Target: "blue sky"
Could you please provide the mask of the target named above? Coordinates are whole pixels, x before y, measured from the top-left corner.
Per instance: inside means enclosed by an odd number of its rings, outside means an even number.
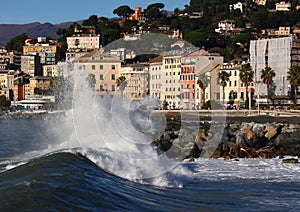
[[[34,0],[20,0],[16,1],[6,0],[1,3],[0,24],[22,24],[35,22],[39,22],[43,23],[48,22],[55,24],[68,21],[74,21],[86,19],[92,15],[110,17],[114,17],[113,12],[114,9],[122,5],[128,5],[133,9],[138,6],[140,6],[144,9],[148,5],[154,3],[165,3],[165,9],[173,11],[176,7],[183,9],[185,4],[189,4],[190,0],[52,0],[48,1]]]

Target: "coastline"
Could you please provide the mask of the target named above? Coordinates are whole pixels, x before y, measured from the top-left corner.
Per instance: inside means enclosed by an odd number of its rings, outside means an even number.
[[[300,124],[300,110],[282,111],[260,111],[260,115],[257,110],[252,110],[249,115],[249,110],[156,110],[152,112],[155,115],[161,116],[161,114],[165,114],[166,117],[181,117],[181,114],[184,114],[184,117],[191,119],[191,121],[206,121],[211,121],[212,117],[218,119],[218,117],[225,117],[226,122],[235,122],[240,121],[244,122],[267,123],[283,123]]]

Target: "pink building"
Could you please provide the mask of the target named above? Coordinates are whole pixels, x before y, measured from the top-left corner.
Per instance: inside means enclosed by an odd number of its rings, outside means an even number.
[[[70,37],[67,37],[67,43],[69,53],[71,51],[81,50],[84,51],[89,51],[100,48],[100,35],[93,35],[89,34],[91,35],[74,35]]]

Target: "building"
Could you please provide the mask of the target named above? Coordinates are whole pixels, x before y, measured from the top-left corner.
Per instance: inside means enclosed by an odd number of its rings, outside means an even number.
[[[136,7],[135,10],[134,14],[132,14],[129,18],[129,20],[133,20],[137,21],[141,23],[141,22],[145,22],[146,20],[145,16],[144,18],[144,13],[142,12],[142,8],[140,7]]]
[[[63,75],[63,73],[59,70],[57,65],[44,65],[43,68],[43,76],[54,77],[58,77]]]
[[[276,32],[275,30],[275,35],[278,36],[290,36],[291,32],[290,34],[290,27],[279,27],[279,28]]]
[[[29,83],[27,84],[15,84],[14,87],[14,101],[18,101],[25,100],[26,98],[26,96],[30,96],[31,92],[30,94],[31,88],[30,90],[30,85]]]
[[[262,40],[254,40],[250,41],[250,63],[255,73],[256,90],[258,95],[266,97],[267,95],[267,87],[261,81],[261,70],[267,66],[271,68],[275,71],[276,75],[273,79],[274,85],[273,83],[272,89],[275,96],[286,96],[291,94],[291,86],[287,78],[288,72],[291,67],[295,65],[300,66],[300,40],[294,37],[290,36],[290,37],[268,39]]]
[[[266,1],[268,0],[254,0],[252,1],[259,5],[265,6],[266,5]]]
[[[28,95],[30,95],[30,83],[29,85],[30,79],[30,75],[26,74],[23,72],[16,71],[14,75],[14,101],[25,100],[25,96]]]
[[[99,51],[94,51],[79,58],[74,68],[76,72],[81,71],[90,75],[94,76],[95,80],[94,91],[95,89],[96,94],[101,96],[101,97],[109,95],[112,96],[117,92],[116,80],[120,77],[121,67],[121,62],[120,58],[115,56],[111,56],[110,54]]]
[[[250,86],[249,84],[247,93],[246,87],[245,84],[240,81],[240,71],[241,67],[244,63],[240,61],[231,61],[233,62],[223,64],[220,71],[224,71],[228,73],[229,73],[230,76],[226,86],[224,89],[224,98],[225,103],[230,102],[228,101],[233,101],[237,108],[238,107],[244,107],[246,99],[247,99],[246,95],[248,94],[248,97],[250,97],[250,90],[251,92],[251,98],[253,98],[255,93],[255,82],[250,82]],[[221,99],[223,99],[223,94],[221,91]],[[220,91],[224,88],[220,86]]]
[[[51,81],[51,77],[43,76],[36,76],[31,78],[30,79],[30,84],[29,82],[30,88],[30,95],[41,94],[50,88]]]
[[[8,52],[4,48],[0,48],[0,70],[4,70],[9,68],[10,61],[10,57]]]
[[[180,90],[181,100],[181,104],[182,108],[187,109],[195,108],[198,105],[200,101],[200,89],[198,85],[197,87],[196,76],[196,61],[199,57],[199,53],[198,51],[191,54],[187,55],[182,58],[181,72],[180,81],[181,88]]]
[[[121,69],[120,76],[124,76],[126,79],[126,86],[123,95],[126,99],[133,100],[143,98],[147,96],[149,91],[149,87],[148,83],[149,81],[148,68],[148,64],[136,63],[132,64],[130,64],[122,66]]]
[[[162,68],[163,58],[162,56],[158,56],[149,62],[149,93],[150,97],[154,98],[158,98],[160,101],[162,98],[162,73],[163,75]]]
[[[0,95],[4,95],[6,98],[7,99],[12,101],[13,100],[13,96],[14,80],[14,70],[0,70]]]
[[[46,42],[46,38],[40,37],[37,38],[37,43],[32,44],[32,39],[27,39],[24,46],[23,47],[23,55],[36,55],[40,57],[40,61],[41,65],[48,65],[55,64],[61,59],[60,56],[60,46],[54,41],[52,41]]]
[[[101,38],[99,34],[96,34],[95,27],[87,26],[82,26],[81,30],[77,27],[75,27],[73,36],[67,37],[67,47],[68,47],[67,51],[70,52],[78,52],[82,51],[84,52],[96,50],[100,49],[101,45]]]
[[[283,1],[275,4],[276,7],[276,11],[289,12],[291,7],[291,4],[292,3],[288,2],[287,3]]]
[[[38,55],[32,54],[34,55],[22,55],[21,58],[21,71],[25,73],[26,74],[30,75],[31,77],[38,76],[42,76],[42,66],[40,62],[40,56]]]
[[[230,11],[235,10],[240,10],[241,13],[243,13],[243,4],[241,2],[237,2],[237,3],[229,5],[229,7]]]
[[[220,101],[220,87],[218,79],[218,75],[220,68],[223,63],[223,57],[217,54],[210,54],[202,49],[187,55],[185,55],[182,59],[181,78],[180,82],[181,86],[181,106],[185,109],[201,108],[203,101],[213,100]],[[202,97],[202,91],[197,82],[199,78],[200,74],[206,75],[209,80],[208,86],[205,90],[204,96],[205,100]]]
[[[226,33],[230,31],[232,31],[236,28],[236,24],[235,21],[231,20],[222,20],[224,21],[220,21],[218,24],[218,28],[214,30],[216,31],[214,32],[221,33]]]
[[[161,101],[166,101],[171,109],[175,109],[180,107],[180,86],[181,64],[181,60],[182,56],[180,55],[172,55],[168,56],[163,56],[162,71],[162,96]]]

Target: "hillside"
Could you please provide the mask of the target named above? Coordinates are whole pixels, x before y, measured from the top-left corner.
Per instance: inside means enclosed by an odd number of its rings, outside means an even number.
[[[74,22],[67,22],[54,25],[50,23],[46,23],[40,24],[42,23],[34,22],[36,23],[22,24],[0,24],[0,46],[5,46],[8,41],[12,38],[23,33],[27,34],[25,35],[36,37],[41,36],[50,37],[55,39],[59,37],[56,33],[56,32],[58,28],[65,28],[72,24]]]

